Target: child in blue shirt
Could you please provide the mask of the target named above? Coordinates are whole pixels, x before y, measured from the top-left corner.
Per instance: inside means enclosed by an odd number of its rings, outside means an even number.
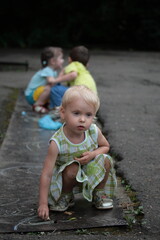
[[[63,95],[67,88],[59,83],[55,85],[55,79],[58,75],[57,71],[61,69],[64,61],[62,49],[57,47],[47,47],[45,48],[44,48],[41,54],[41,59],[42,69],[35,73],[29,83],[25,91],[25,96],[27,101],[32,107],[35,112],[42,113],[48,113],[48,109],[44,106],[50,101],[51,88],[55,88],[55,93],[58,85],[58,91]],[[56,101],[57,106],[61,104],[61,98],[59,101],[56,97]],[[51,104],[51,108],[53,107]]]

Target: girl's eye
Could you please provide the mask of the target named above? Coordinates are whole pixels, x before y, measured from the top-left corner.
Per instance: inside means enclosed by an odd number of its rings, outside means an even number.
[[[86,116],[88,117],[92,117],[92,113],[87,113]]]
[[[78,115],[80,113],[78,112],[73,112],[74,115]]]

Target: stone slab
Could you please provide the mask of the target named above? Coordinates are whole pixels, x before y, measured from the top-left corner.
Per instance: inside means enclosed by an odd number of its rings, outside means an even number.
[[[95,209],[92,204],[88,202],[79,195],[76,195],[76,205],[66,212],[60,213],[52,212],[50,216],[50,221],[45,222],[38,218],[37,213],[38,192],[39,180],[44,158],[47,152],[48,145],[48,141],[54,132],[55,131],[45,130],[38,127],[38,119],[43,115],[37,114],[32,112],[30,107],[26,102],[22,93],[21,93],[17,101],[16,107],[14,112],[4,141],[1,148],[0,157],[0,193],[1,191],[0,200],[0,233],[21,232],[35,232],[61,230],[66,230],[88,228],[92,228],[114,226],[126,226],[127,224],[123,217],[123,212],[118,204],[118,200],[114,198],[114,209],[105,211]]]

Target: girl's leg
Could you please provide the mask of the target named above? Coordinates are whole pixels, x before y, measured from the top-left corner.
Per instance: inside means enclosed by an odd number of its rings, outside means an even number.
[[[109,159],[108,160],[106,157],[104,166],[106,170],[106,172],[104,178],[96,187],[95,189],[104,189],[106,183],[109,175],[109,173],[111,166]]]
[[[78,164],[74,163],[72,163],[72,164],[66,167],[62,173],[62,178],[63,182],[62,189],[62,193],[58,201],[58,202],[51,206],[50,205],[50,210],[57,211],[65,211],[70,207],[74,205],[74,196],[72,192],[73,188],[76,184],[76,175],[78,171]]]
[[[113,200],[108,198],[109,197],[105,194],[104,189],[106,183],[109,175],[109,173],[111,166],[109,159],[108,160],[106,157],[104,166],[106,170],[106,172],[104,178],[96,187],[93,192],[93,203],[97,209],[109,209],[113,208]]]
[[[78,170],[78,164],[76,163],[72,163],[71,165],[67,166],[64,170],[62,174],[63,183],[62,190],[63,193],[68,193],[72,192],[74,186],[77,184],[76,177]]]

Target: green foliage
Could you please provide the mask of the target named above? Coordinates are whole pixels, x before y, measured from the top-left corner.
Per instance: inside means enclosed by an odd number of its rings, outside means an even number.
[[[136,192],[132,189],[131,185],[129,185],[125,179],[122,179],[121,182],[125,189],[126,194],[127,194],[131,201],[130,203],[124,204],[123,208],[124,212],[124,218],[125,218],[127,222],[129,227],[132,228],[134,224],[138,223],[138,221],[141,221],[144,214],[143,207],[139,201],[137,197],[137,196]]]
[[[135,209],[134,210],[134,214],[137,215],[144,215],[143,206],[139,206]]]

